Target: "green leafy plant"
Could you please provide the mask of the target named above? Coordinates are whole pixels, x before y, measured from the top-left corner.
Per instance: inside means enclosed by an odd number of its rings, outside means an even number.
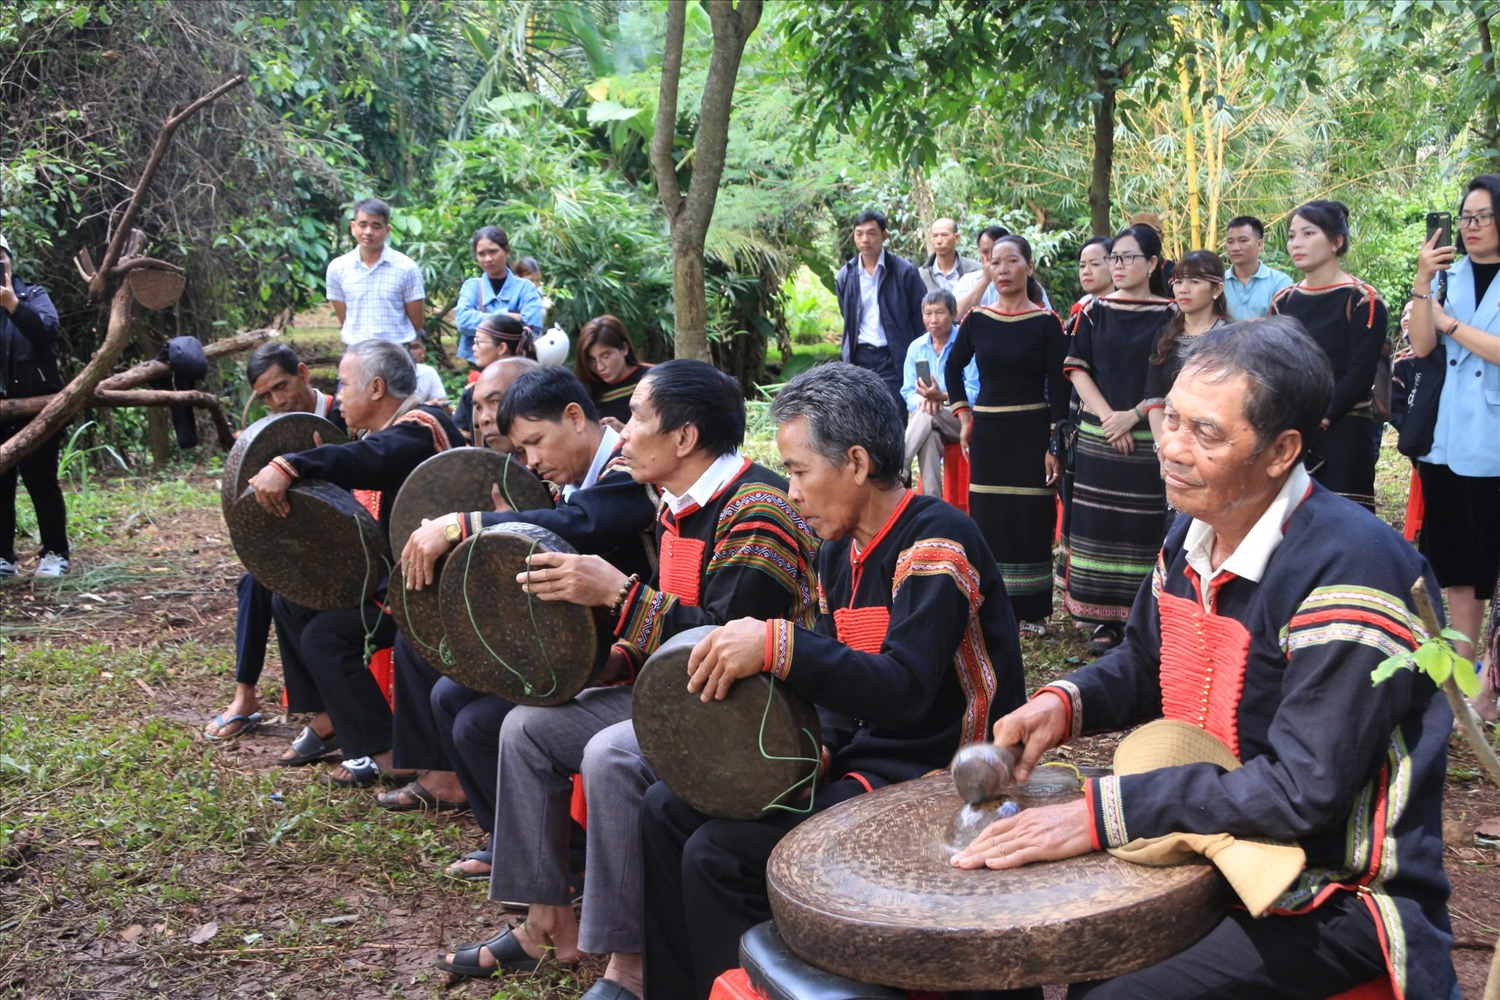
[[[1443,628],[1439,634],[1425,641],[1415,650],[1394,655],[1381,662],[1371,674],[1372,684],[1379,684],[1392,677],[1400,669],[1411,669],[1426,673],[1440,688],[1451,676],[1461,692],[1468,698],[1478,694],[1480,685],[1474,664],[1456,653],[1451,644],[1455,642],[1470,642],[1467,636],[1451,628]]]
[[[58,471],[74,480],[80,493],[87,494],[89,490],[89,455],[99,452],[105,452],[116,461],[124,471],[128,472],[129,468],[122,457],[109,444],[100,444],[89,447],[82,447],[81,440],[85,432],[95,425],[95,421],[87,421],[76,428],[69,437],[59,456]]]

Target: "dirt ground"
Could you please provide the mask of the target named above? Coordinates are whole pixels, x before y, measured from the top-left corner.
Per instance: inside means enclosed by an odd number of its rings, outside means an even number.
[[[484,886],[443,877],[442,866],[481,841],[472,817],[392,816],[370,806],[367,793],[336,792],[319,785],[316,769],[279,769],[273,759],[299,726],[276,716],[251,737],[215,745],[200,740],[201,725],[224,706],[231,687],[235,583],[241,571],[218,513],[214,474],[185,469],[177,506],[155,510],[111,495],[139,488],[128,482],[96,486],[97,531],[75,550],[75,573],[64,587],[18,581],[0,589],[0,735],[0,998],[251,997],[487,997],[561,1000],[578,996],[600,969],[560,970],[497,984],[468,982],[450,988],[430,964],[439,948],[489,936],[504,916],[485,900]],[[1500,790],[1479,780],[1474,760],[1455,736],[1445,805],[1446,863],[1454,888],[1451,909],[1460,946],[1454,953],[1465,996],[1479,1000],[1500,924],[1500,850],[1474,838],[1477,826],[1500,821]],[[1062,623],[1047,640],[1026,642],[1032,685],[1072,668],[1082,658],[1081,633]],[[1099,736],[1067,751],[1075,763],[1107,763],[1117,739]],[[280,691],[273,643],[262,697]],[[101,766],[74,763],[114,747],[117,758]]]

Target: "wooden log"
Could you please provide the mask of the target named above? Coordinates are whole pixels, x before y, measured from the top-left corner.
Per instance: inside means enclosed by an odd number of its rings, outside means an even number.
[[[98,402],[102,393],[111,393],[134,388],[147,382],[170,375],[170,366],[165,362],[153,360],[140,363],[129,369],[102,380],[95,389],[93,405],[133,405],[129,404],[105,404]],[[204,354],[211,362],[254,347],[279,334],[277,330],[264,328],[245,332],[205,345]],[[51,395],[0,401],[0,422],[8,422],[36,415],[53,399]]]
[[[187,406],[208,410],[213,420],[219,444],[226,451],[233,446],[235,439],[220,400],[209,392],[185,390],[141,390],[105,391],[96,390],[93,406],[128,407],[133,406],[156,407],[166,406],[170,407]]]

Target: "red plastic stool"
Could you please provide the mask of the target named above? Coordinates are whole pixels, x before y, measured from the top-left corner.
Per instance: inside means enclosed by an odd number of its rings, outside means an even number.
[[[1403,530],[1403,535],[1408,542],[1414,543],[1423,523],[1425,512],[1425,501],[1420,478],[1414,466],[1411,476]]]
[[[1330,1000],[1395,1000],[1395,994],[1389,978],[1381,978],[1354,988],[1329,999]]]
[[[752,985],[744,968],[733,968],[720,975],[715,981],[710,996],[710,1000],[766,1000],[766,996]]]
[[[953,443],[945,446],[943,454],[943,499],[966,514],[969,510],[969,498],[970,466],[960,443]]]
[[[574,774],[572,781],[572,793],[570,803],[570,812],[571,818],[584,828],[587,829],[587,805],[583,781],[581,774]]]
[[[393,673],[392,652],[391,648],[375,650],[369,662],[368,668],[376,681],[389,705],[393,708]]]

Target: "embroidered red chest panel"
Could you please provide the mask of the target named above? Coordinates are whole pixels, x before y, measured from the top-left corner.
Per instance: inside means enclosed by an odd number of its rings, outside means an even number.
[[[696,607],[700,604],[700,584],[705,544],[703,540],[683,537],[673,532],[664,532],[659,557],[659,589],[675,597],[685,605]]]
[[[870,654],[879,654],[889,627],[890,611],[885,607],[866,607],[862,608],[838,608],[833,613],[837,637],[840,642],[853,649]]]
[[[1241,699],[1251,635],[1239,621],[1207,612],[1200,603],[1162,591],[1159,596],[1161,635],[1160,680],[1164,718],[1188,722],[1208,731],[1227,745],[1239,758],[1237,711]]]

